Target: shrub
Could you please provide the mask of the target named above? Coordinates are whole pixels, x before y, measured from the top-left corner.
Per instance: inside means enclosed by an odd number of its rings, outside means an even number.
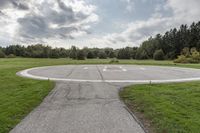
[[[200,63],[200,54],[194,46],[193,49],[192,47],[189,51],[189,48],[184,48],[181,53],[183,55],[177,56],[179,57],[175,60],[173,61],[176,63]],[[189,52],[190,50],[190,54]]]
[[[116,57],[116,55],[114,51],[111,51],[108,56],[110,57],[108,58],[112,58]]]
[[[158,50],[156,50],[153,56],[154,60],[164,60],[164,55],[165,57],[164,53],[162,49]]]
[[[199,63],[199,61],[192,58],[187,58],[187,63]]]
[[[95,58],[95,56],[93,52],[91,51],[89,51],[87,55],[87,58],[90,59]]]
[[[195,60],[199,62],[200,60],[200,53],[197,51],[193,51],[191,56],[193,60]]]
[[[13,54],[10,54],[6,57],[9,58],[14,58],[17,57]]]
[[[118,61],[115,57],[114,59],[110,60],[109,64],[110,62],[111,64],[114,63],[119,63],[119,59]]]
[[[138,49],[136,54],[135,57],[136,59],[140,60],[149,59],[149,57],[146,51],[141,49]]]
[[[107,57],[105,52],[103,51],[101,51],[98,55],[99,58],[102,59],[106,59]]]
[[[83,50],[78,50],[77,55],[77,59],[80,60],[85,60],[85,55]]]
[[[0,52],[0,58],[5,58],[5,54],[1,49]]]
[[[181,51],[181,55],[183,55],[187,57],[190,57],[190,49],[187,47],[183,48],[183,50]]]
[[[181,55],[179,56],[178,57],[178,58],[174,60],[174,63],[189,63],[189,60],[185,57],[187,56]]]
[[[193,46],[190,50],[190,53],[196,52],[198,50],[194,47]]]

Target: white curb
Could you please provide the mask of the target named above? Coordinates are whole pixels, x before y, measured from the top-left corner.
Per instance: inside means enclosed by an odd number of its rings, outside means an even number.
[[[143,84],[148,83],[161,83],[178,82],[195,81],[200,80],[200,77],[192,78],[175,79],[161,80],[97,80],[81,79],[73,79],[57,78],[51,78],[40,76],[36,76],[29,73],[28,73],[29,71],[41,68],[45,68],[43,67],[38,67],[34,68],[28,69],[18,72],[17,75],[24,77],[35,79],[44,80],[60,81],[81,82],[94,82],[99,83],[99,82],[116,83],[145,83]]]

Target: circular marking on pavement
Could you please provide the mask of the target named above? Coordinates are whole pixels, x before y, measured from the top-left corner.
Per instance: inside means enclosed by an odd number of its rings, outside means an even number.
[[[23,77],[25,77],[34,79],[43,80],[61,81],[72,82],[92,82],[97,83],[101,82],[114,83],[163,83],[174,82],[178,82],[195,81],[200,80],[200,75],[197,77],[182,78],[170,79],[162,79],[144,80],[132,80],[122,79],[118,80],[112,79],[114,80],[108,79],[103,80],[99,79],[88,79],[64,78],[60,78],[52,77],[40,76],[29,73],[31,72],[29,71],[36,70],[47,68],[60,67],[58,66],[48,66],[46,67],[40,67],[32,68],[21,71],[16,74]],[[183,70],[199,70],[197,69],[187,68],[169,67],[162,67],[156,66],[154,67],[165,68],[176,68],[174,69],[178,71],[178,69]],[[102,69],[102,72],[106,72],[108,70],[104,71],[104,70],[108,68],[108,66],[104,66]],[[146,67],[145,69],[143,65],[142,70],[147,70]],[[87,68],[89,71],[88,67],[85,66],[84,69]],[[128,70],[124,68],[127,71],[123,71],[125,72],[129,71]],[[141,69],[141,68],[142,67],[138,68]],[[83,64],[82,66],[84,66]],[[103,66],[102,64],[101,66]],[[121,69],[121,66],[120,67]]]

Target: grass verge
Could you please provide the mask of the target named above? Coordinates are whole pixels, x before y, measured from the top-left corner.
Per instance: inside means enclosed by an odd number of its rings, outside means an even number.
[[[126,88],[120,92],[120,96],[126,104],[142,122],[146,128],[150,133],[199,133],[200,127],[200,82],[189,82],[187,83],[178,83],[168,84],[136,85],[130,86]]]

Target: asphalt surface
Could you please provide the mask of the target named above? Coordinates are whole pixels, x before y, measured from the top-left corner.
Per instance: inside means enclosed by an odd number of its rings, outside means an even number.
[[[35,78],[45,80],[49,79],[56,81],[56,86],[53,90],[36,109],[35,109],[10,132],[13,133],[145,133],[141,126],[128,111],[123,103],[119,99],[118,93],[119,89],[127,85],[137,83],[160,82],[178,82],[194,80],[200,80],[200,70],[196,69],[177,68],[169,67],[144,66],[124,65],[70,65],[68,66],[58,66],[29,69],[18,73],[18,75],[31,78]]]
[[[148,66],[126,65],[70,65],[66,66],[57,66],[43,67],[30,69],[17,73],[22,76],[26,77],[44,80],[48,80],[48,79],[56,81],[60,81],[81,82],[99,82],[120,83],[146,83],[153,82],[157,83],[162,82],[177,82],[195,80],[199,80],[200,78],[200,70],[198,69],[181,68],[175,67],[170,67]]]

